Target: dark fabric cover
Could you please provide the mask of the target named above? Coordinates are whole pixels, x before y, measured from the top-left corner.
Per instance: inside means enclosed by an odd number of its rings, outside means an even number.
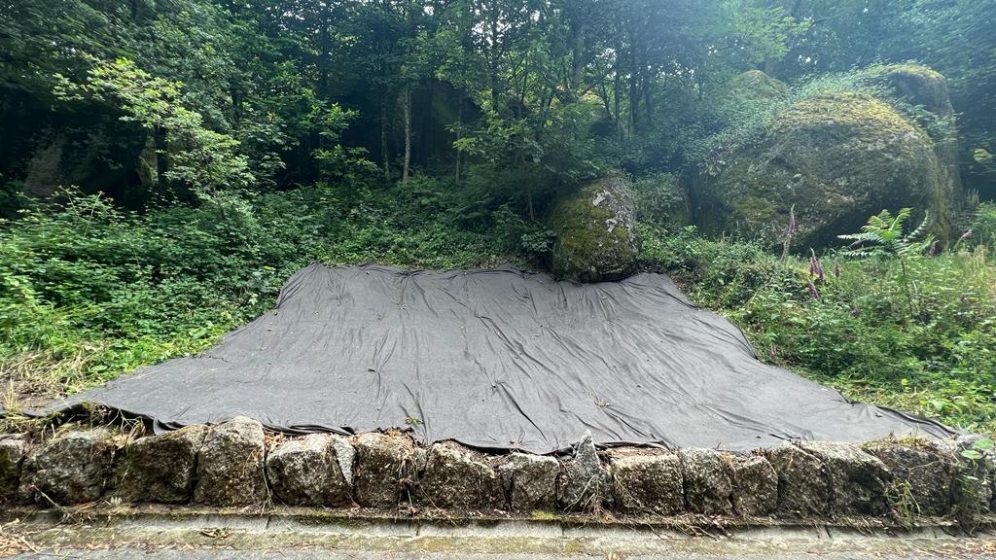
[[[670,447],[715,447],[737,451],[771,445],[787,439],[861,441],[897,434],[949,435],[942,426],[876,407],[850,403],[838,393],[785,370],[760,363],[742,333],[726,319],[692,305],[666,275],[642,274],[617,283],[579,285],[513,269],[441,272],[411,272],[373,266],[334,269],[315,264],[299,272],[285,285],[277,309],[225,337],[217,347],[198,357],[176,359],[144,369],[63,403],[62,408],[88,402],[147,417],[168,428],[247,415],[274,429],[289,432],[331,431],[351,433],[393,428],[409,429],[423,442],[454,440],[473,447],[546,453],[567,448],[589,430],[598,444],[658,444]]]

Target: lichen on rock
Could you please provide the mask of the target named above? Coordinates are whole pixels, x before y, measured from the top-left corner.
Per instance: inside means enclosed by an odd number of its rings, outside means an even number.
[[[958,469],[957,462],[952,454],[944,452],[935,445],[925,441],[887,441],[870,442],[863,447],[865,451],[881,460],[892,473],[894,478],[893,507],[901,506],[911,514],[931,516],[942,516],[951,513],[953,487]]]
[[[680,454],[684,484],[684,491],[686,503],[692,512],[711,515],[732,513],[733,504],[732,497],[733,493],[732,470],[726,455],[715,450],[690,448],[682,450]]]
[[[636,227],[635,212],[629,186],[621,177],[612,176],[588,183],[575,194],[562,200],[556,204],[549,219],[549,226],[556,236],[552,257],[552,269],[555,275],[561,278],[582,282],[596,282],[616,280],[632,274],[635,270],[640,249],[640,238]]]
[[[830,490],[830,507],[832,513],[846,515],[860,515],[879,516],[887,513],[886,489],[893,476],[884,463],[855,444],[830,442],[806,442],[799,444],[803,449],[817,457],[824,465],[829,476]]]
[[[22,435],[8,434],[0,434],[0,503],[11,500],[16,495],[21,473],[21,469],[28,449],[27,439]]]
[[[212,428],[207,435],[199,452],[197,468],[198,481],[195,489],[194,498],[196,502],[216,506],[242,506],[263,504],[268,497],[264,471],[265,445],[265,436],[261,423],[246,417],[237,417]]]
[[[487,510],[499,508],[503,505],[503,496],[497,473],[488,457],[450,442],[434,444],[428,451],[425,469],[419,482],[420,494],[426,505],[435,508],[445,508],[463,510]]]
[[[778,503],[778,475],[767,459],[759,455],[735,456],[731,460],[734,511],[742,516],[749,517],[768,515],[776,510]]]
[[[621,450],[613,451],[611,465],[615,503],[623,512],[668,515],[677,514],[684,510],[685,503],[683,485],[682,459],[678,454],[664,451],[636,450],[632,451]]]
[[[24,494],[45,505],[69,505],[95,501],[102,497],[110,475],[115,453],[118,445],[111,433],[103,429],[80,431],[68,431],[56,436],[27,458],[23,468],[23,478],[27,484]]]
[[[269,453],[266,460],[267,477],[274,495],[276,499],[288,505],[299,506],[341,506],[350,502],[349,486],[338,463],[334,437],[327,434],[311,434],[303,437],[290,439],[283,442]]]
[[[196,473],[197,456],[208,429],[204,426],[191,426],[177,431],[138,439],[127,444],[121,451],[115,466],[111,495],[130,502],[184,503],[192,498]]]
[[[403,498],[411,498],[409,492],[414,482],[419,467],[423,462],[424,451],[420,450],[409,437],[399,434],[365,433],[356,437],[354,444],[356,451],[356,462],[354,474],[354,484],[356,499],[359,504],[366,507],[396,508]]]
[[[564,511],[595,511],[610,501],[612,493],[612,479],[602,465],[590,433],[587,433],[575,447],[573,458],[563,462],[557,488],[557,502]]]
[[[556,459],[550,457],[519,453],[512,453],[497,468],[511,511],[526,512],[537,510],[554,510],[556,499],[556,486],[560,465]]]
[[[778,475],[778,512],[784,516],[792,517],[823,516],[830,512],[830,474],[826,466],[818,457],[791,443],[786,443],[780,446],[762,451],[764,456]]]

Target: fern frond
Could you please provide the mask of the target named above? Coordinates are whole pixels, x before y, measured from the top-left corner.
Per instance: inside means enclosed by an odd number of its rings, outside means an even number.
[[[916,240],[924,235],[931,224],[931,216],[929,210],[925,212],[925,216],[923,222],[912,232],[907,236],[907,239],[912,240]]]

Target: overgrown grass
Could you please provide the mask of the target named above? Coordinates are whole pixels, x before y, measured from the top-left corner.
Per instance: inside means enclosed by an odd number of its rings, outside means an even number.
[[[905,276],[898,262],[886,260],[855,260],[830,252],[820,258],[825,280],[811,273],[811,261],[793,256],[784,263],[754,243],[713,241],[701,238],[691,229],[672,235],[646,227],[644,254],[649,267],[670,272],[697,302],[728,316],[743,328],[765,361],[782,365],[840,389],[847,397],[922,414],[968,429],[996,433],[996,267],[985,245],[965,246],[941,255],[909,257]]]

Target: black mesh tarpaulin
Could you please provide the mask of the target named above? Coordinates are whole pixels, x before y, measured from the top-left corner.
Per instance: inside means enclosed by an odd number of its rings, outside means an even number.
[[[214,422],[238,415],[251,416],[270,428],[288,432],[329,431],[351,433],[393,428],[409,429],[423,442],[454,440],[477,448],[526,450],[541,453],[564,449],[589,430],[598,444],[658,444],[670,447],[712,447],[742,451],[789,439],[857,441],[910,433],[941,437],[950,434],[943,426],[877,407],[850,403],[837,392],[760,361],[741,332],[726,319],[692,305],[665,275],[641,274],[620,282],[584,285],[556,281],[548,275],[510,269],[439,272],[413,272],[372,266],[335,268],[313,265],[297,273],[284,288],[277,309],[225,337],[219,345],[199,356],[173,360],[141,370],[59,405],[63,409],[87,402],[152,419],[161,427]]]

